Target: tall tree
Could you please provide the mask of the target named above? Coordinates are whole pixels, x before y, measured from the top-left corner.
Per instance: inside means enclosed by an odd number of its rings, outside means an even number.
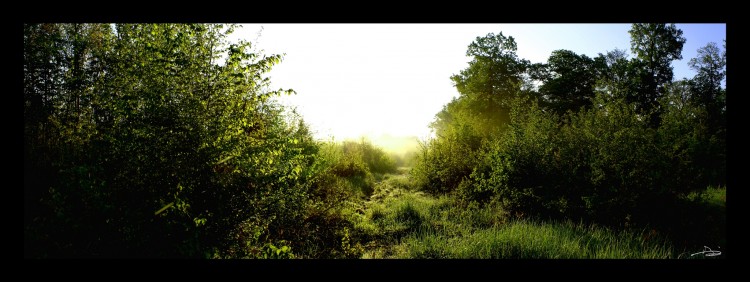
[[[55,137],[56,133],[50,121],[55,112],[56,97],[60,94],[64,77],[63,70],[57,66],[64,60],[62,54],[62,29],[56,24],[26,24],[24,28],[23,68],[24,98],[24,152],[25,220],[28,224],[36,216],[40,209],[39,200],[43,193],[47,191],[54,175],[52,164],[55,158]]]
[[[484,36],[477,37],[468,47],[466,55],[472,57],[467,67],[451,77],[460,95],[444,106],[431,125],[437,137],[431,140],[415,169],[419,185],[431,191],[445,192],[454,189],[471,173],[482,142],[503,131],[509,123],[512,101],[522,93],[525,71],[530,62],[518,58],[516,53],[517,45],[513,37],[500,34],[490,33]]]
[[[600,76],[595,87],[596,90],[606,94],[607,97],[613,97],[624,98],[629,96],[630,85],[632,84],[630,63],[626,51],[620,49],[616,49],[606,53],[606,54],[599,53],[597,60],[604,62],[599,70]]]
[[[510,104],[510,100],[518,95],[523,83],[523,75],[530,62],[526,60],[519,59],[516,53],[517,45],[512,36],[505,37],[502,32],[498,34],[490,33],[483,37],[478,37],[468,47],[466,55],[473,58],[468,67],[456,75],[450,76],[461,96],[458,100],[465,100],[458,103],[465,103],[466,108],[470,110],[471,114],[465,117],[481,132],[492,132],[508,121],[508,116]],[[454,119],[459,113],[453,113]]]
[[[697,57],[690,59],[688,65],[698,73],[695,76],[692,80],[693,86],[693,98],[698,105],[705,110],[707,117],[707,121],[710,127],[715,130],[720,124],[719,120],[725,105],[725,92],[722,87],[722,83],[726,75],[726,60],[725,53],[721,53],[719,48],[716,43],[711,42],[697,50]]]
[[[629,102],[635,102],[642,113],[651,113],[652,109],[657,111],[651,115],[652,126],[658,125],[658,99],[664,92],[663,86],[673,80],[673,71],[671,65],[671,61],[683,59],[681,54],[685,39],[682,35],[682,31],[676,28],[675,24],[640,24],[633,24],[629,33],[631,37],[631,49],[636,58],[637,69],[641,70],[639,77],[641,81],[641,87],[636,95],[628,97]]]

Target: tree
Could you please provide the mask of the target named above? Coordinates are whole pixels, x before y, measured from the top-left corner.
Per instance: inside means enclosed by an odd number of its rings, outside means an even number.
[[[522,88],[529,63],[527,60],[519,59],[516,53],[517,47],[514,37],[490,33],[485,36],[476,38],[468,47],[466,55],[473,58],[467,67],[451,77],[460,95],[445,105],[431,125],[436,135],[425,147],[413,171],[418,186],[427,191],[441,193],[452,191],[468,177],[477,161],[477,156],[483,143],[504,131],[510,120],[510,111],[513,106],[512,101],[525,93]]]
[[[478,37],[468,47],[466,55],[473,57],[468,67],[456,75],[450,76],[461,96],[458,100],[466,100],[458,103],[465,103],[466,108],[472,113],[465,118],[471,119],[472,125],[480,132],[494,132],[508,122],[510,100],[519,94],[523,81],[523,75],[529,62],[518,58],[516,53],[517,45],[512,36],[505,37],[502,32],[498,34],[490,33],[483,37]]]
[[[698,49],[698,56],[689,60],[689,66],[698,73],[690,80],[691,103],[698,109],[697,114],[699,122],[693,129],[697,146],[693,150],[699,173],[695,176],[704,180],[706,184],[723,184],[726,180],[726,90],[721,86],[726,74],[726,60],[725,53],[721,53],[716,43],[712,42]]]
[[[632,83],[631,65],[626,52],[620,49],[615,49],[604,54],[600,53],[597,58],[598,61],[602,61],[605,63],[599,66],[602,68],[599,71],[600,77],[599,77],[595,87],[596,90],[605,94],[609,97],[620,98],[631,96],[630,92]]]
[[[725,92],[722,88],[722,82],[726,75],[726,60],[725,53],[721,54],[719,48],[716,43],[710,42],[705,46],[698,49],[698,57],[690,59],[688,65],[697,72],[692,81],[692,89],[694,94],[693,98],[695,103],[705,110],[707,122],[713,130],[717,130],[721,123],[720,119],[725,106]]]
[[[61,168],[68,168],[74,163],[88,161],[88,153],[96,124],[94,117],[94,107],[98,101],[92,90],[106,70],[103,66],[104,54],[112,31],[107,29],[108,25],[98,24],[28,24],[24,27],[24,150],[26,212],[25,220],[29,221],[51,211],[41,203],[59,177]],[[76,192],[68,196],[72,199],[79,198]]]
[[[594,86],[598,77],[598,73],[601,67],[596,64],[603,65],[605,60],[598,58],[596,60],[592,59],[585,55],[579,55],[569,50],[557,50],[552,52],[546,64],[542,66],[542,70],[537,76],[544,84],[538,89],[544,105],[560,115],[564,114],[568,111],[576,111],[581,108],[589,106],[594,95]]]
[[[682,31],[676,28],[675,24],[633,24],[629,33],[631,37],[631,49],[635,57],[636,69],[640,70],[638,77],[640,81],[640,86],[637,93],[633,93],[628,97],[628,101],[637,103],[639,112],[650,115],[652,126],[658,126],[658,98],[664,94],[663,86],[671,82],[673,78],[672,61],[682,59],[681,52],[686,39],[682,35]],[[651,114],[652,109],[657,112]]]

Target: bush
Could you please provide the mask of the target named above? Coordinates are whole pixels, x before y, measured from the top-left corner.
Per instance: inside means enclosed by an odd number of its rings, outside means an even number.
[[[397,168],[395,160],[381,148],[373,145],[370,141],[363,139],[359,142],[345,141],[342,145],[345,154],[359,160],[362,164],[366,165],[368,170],[373,173],[385,174],[386,173],[395,173]]]
[[[304,122],[294,113],[289,113],[271,98],[291,91],[267,91],[270,81],[263,75],[281,61],[281,55],[254,54],[248,42],[227,42],[235,25],[175,24],[30,24],[24,26],[24,138],[25,180],[43,176],[47,179],[25,183],[25,202],[33,205],[33,213],[25,215],[25,257],[340,257],[353,253],[342,241],[347,237],[342,211],[351,192],[331,170]]]
[[[570,115],[568,122],[560,122],[554,115],[543,112],[534,104],[527,111],[518,106],[512,116],[511,129],[501,138],[492,143],[483,154],[482,161],[471,174],[471,182],[461,186],[459,194],[467,199],[480,202],[499,201],[511,212],[554,218],[585,218],[605,222],[619,224],[631,221],[648,221],[650,217],[660,213],[665,203],[669,203],[679,189],[674,183],[668,152],[659,149],[660,144],[656,130],[650,128],[646,120],[632,110],[632,106],[621,101],[605,101],[602,96],[594,101],[595,108]]]
[[[466,126],[461,128],[457,132],[447,133],[441,137],[429,140],[422,148],[421,152],[417,157],[417,161],[411,172],[416,187],[423,191],[434,194],[443,194],[448,193],[454,190],[471,174],[472,170],[477,163],[478,151],[482,140],[479,136],[475,136],[470,127]]]

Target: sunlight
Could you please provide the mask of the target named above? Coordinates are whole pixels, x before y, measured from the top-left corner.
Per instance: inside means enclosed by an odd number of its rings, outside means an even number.
[[[430,133],[428,126],[445,103],[459,95],[449,77],[466,67],[471,58],[466,56],[466,46],[478,36],[500,31],[515,38],[518,44],[518,56],[534,62],[544,62],[555,49],[567,49],[593,58],[600,52],[616,49],[629,50],[628,24],[595,25],[591,24],[314,24],[246,24],[233,35],[234,39],[243,38],[257,44],[253,46],[269,54],[285,54],[283,61],[269,73],[273,88],[295,89],[297,95],[279,98],[285,105],[297,108],[318,139],[343,139],[382,135],[427,137]],[[675,77],[692,76],[686,66],[687,60],[675,61]],[[689,54],[697,48],[691,45],[683,51]],[[693,26],[686,26],[686,34],[691,34]],[[689,45],[701,43],[688,41]],[[718,33],[711,36],[722,36]]]

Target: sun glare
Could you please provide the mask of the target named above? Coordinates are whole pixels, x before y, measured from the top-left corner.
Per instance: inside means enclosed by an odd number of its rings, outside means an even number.
[[[310,126],[315,137],[322,140],[344,140],[365,137],[382,146],[400,147],[380,139],[381,135],[407,140],[415,139],[423,140],[431,136],[429,125],[442,107],[458,94],[450,77],[464,69],[471,58],[466,56],[466,47],[477,37],[492,32],[514,37],[518,44],[518,55],[535,63],[545,62],[553,50],[566,49],[593,57],[602,52],[616,49],[629,50],[628,24],[608,25],[445,24],[247,24],[234,35],[255,43],[255,47],[267,54],[283,54],[283,61],[269,73],[273,88],[293,89],[299,94],[278,99],[283,103],[296,109]],[[675,68],[676,77],[682,76],[680,65]]]

